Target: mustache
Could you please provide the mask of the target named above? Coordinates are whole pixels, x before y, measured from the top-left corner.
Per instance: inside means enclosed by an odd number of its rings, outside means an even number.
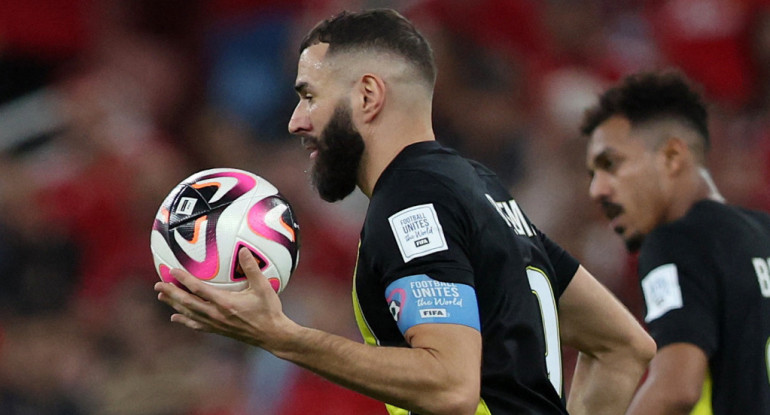
[[[306,136],[302,136],[300,137],[301,143],[301,145],[306,148],[314,147],[317,148],[318,146],[318,140],[312,137]]]
[[[625,211],[622,206],[618,204],[609,201],[605,199],[600,201],[600,206],[603,212],[610,220],[613,219]]]

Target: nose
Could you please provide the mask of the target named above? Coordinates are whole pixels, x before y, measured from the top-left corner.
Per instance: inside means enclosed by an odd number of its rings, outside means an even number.
[[[300,101],[295,108],[293,113],[288,124],[288,129],[289,133],[294,134],[299,134],[310,131],[312,129],[312,125],[309,117],[306,111],[302,107],[303,102]]]
[[[609,197],[611,192],[611,188],[609,178],[607,174],[601,171],[595,171],[592,176],[589,187],[589,195],[593,201],[599,201]]]

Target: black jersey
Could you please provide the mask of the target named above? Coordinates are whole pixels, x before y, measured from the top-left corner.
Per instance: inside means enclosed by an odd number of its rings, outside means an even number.
[[[702,349],[709,358],[713,414],[770,414],[770,280],[770,215],[707,200],[697,202],[683,218],[657,228],[646,237],[640,251],[639,272],[647,310],[645,320],[659,348],[677,342],[691,343]]]
[[[479,164],[466,159],[432,141],[413,144],[404,149],[383,172],[374,189],[362,231],[354,283],[354,303],[359,327],[367,344],[409,347],[395,321],[385,297],[386,287],[398,279],[420,274],[442,282],[463,284],[475,288],[483,345],[483,358],[481,378],[481,401],[477,414],[565,414],[561,382],[562,374],[557,309],[558,299],[577,270],[578,262],[533,226],[494,174]],[[407,414],[404,410],[388,407],[392,414]]]

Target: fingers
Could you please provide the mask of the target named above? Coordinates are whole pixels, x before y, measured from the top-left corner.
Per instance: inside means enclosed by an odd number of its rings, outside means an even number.
[[[181,269],[172,269],[171,274],[179,283],[157,282],[153,288],[158,292],[158,300],[172,307],[177,312],[171,316],[171,321],[195,330],[215,333],[238,339],[249,339],[250,332],[260,324],[259,320],[271,316],[280,316],[280,303],[274,290],[259,268],[258,262],[248,249],[241,249],[238,254],[239,262],[249,282],[249,288],[237,292],[225,291],[209,285]]]
[[[170,317],[171,322],[181,324],[187,327],[198,331],[213,332],[217,332],[217,319],[222,317],[215,304],[211,303],[191,294],[171,283],[157,282],[154,287],[158,294],[158,300],[165,303],[173,308],[177,312]]]
[[[207,298],[211,297],[211,291],[215,291],[215,289],[209,289],[207,285],[183,270],[172,270],[173,276],[177,279],[178,283],[157,282],[154,287],[158,293],[158,299],[170,306],[189,321],[207,321],[212,313],[216,312],[215,306]],[[202,329],[199,327],[193,327],[187,320],[183,323],[191,328]],[[175,317],[171,319],[175,322]]]
[[[241,248],[238,253],[239,262],[249,282],[249,285],[257,290],[262,291],[268,289],[273,292],[273,290],[266,278],[259,268],[258,262],[247,248]]]
[[[182,286],[192,293],[204,300],[209,301],[216,295],[216,289],[210,286],[183,269],[171,269],[171,274]]]
[[[205,325],[190,318],[182,314],[173,314],[171,317],[171,322],[181,324],[187,327],[197,331],[209,331]]]
[[[203,300],[194,296],[186,292],[182,289],[171,283],[157,282],[153,288],[158,292],[158,299],[170,306],[180,313],[191,317],[197,314],[201,314],[200,311],[193,311],[197,308],[195,303],[203,303]]]

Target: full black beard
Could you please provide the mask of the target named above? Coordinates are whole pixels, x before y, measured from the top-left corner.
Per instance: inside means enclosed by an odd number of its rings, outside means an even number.
[[[318,145],[318,152],[312,172],[312,181],[322,199],[328,202],[335,202],[343,199],[353,192],[356,186],[362,156],[364,148],[364,140],[353,124],[349,106],[339,103],[336,107],[331,119],[321,135]]]

